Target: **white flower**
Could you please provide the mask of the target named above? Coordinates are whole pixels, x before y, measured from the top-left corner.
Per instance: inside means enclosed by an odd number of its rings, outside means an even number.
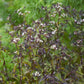
[[[35,19],[35,23],[41,22],[41,21],[37,19],[36,21]]]
[[[23,32],[22,35],[23,36],[27,33],[25,32]]]
[[[42,41],[38,36],[37,34],[35,37],[36,42],[43,43],[43,39]]]
[[[82,18],[80,22],[84,22],[84,18],[83,20]]]
[[[42,23],[39,25],[43,26],[43,23]]]
[[[0,77],[0,81],[3,81],[2,77]]]
[[[29,27],[26,29],[28,33],[30,31],[34,31],[36,30],[32,27]]]
[[[15,31],[12,31],[8,33],[11,35],[14,34]]]
[[[33,30],[35,30],[31,27],[28,27],[27,30],[31,30],[29,29]]]
[[[41,23],[39,24],[43,27],[45,27],[46,24]]]
[[[77,24],[81,24],[82,23],[78,21]]]
[[[77,22],[76,18],[74,21]]]
[[[17,51],[13,52],[16,54],[19,52]]]
[[[46,33],[42,34],[46,37],[48,37],[50,36]]]
[[[42,40],[38,38],[37,37],[36,41],[42,43],[43,43],[43,40]]]
[[[18,27],[21,27],[21,25],[18,25]]]
[[[64,17],[68,15],[67,14],[64,13],[60,16]]]
[[[55,21],[51,21],[48,23],[55,24]]]
[[[19,12],[18,15],[23,15],[23,13],[21,12]]]
[[[75,42],[79,43],[83,41],[82,40],[78,40]]]
[[[57,8],[58,8],[62,7],[58,5]]]
[[[82,22],[84,22],[84,19],[82,19]]]
[[[63,10],[63,8],[59,6],[59,11]]]
[[[62,5],[62,3],[58,3],[56,6],[56,8],[60,11],[64,8],[59,5]]]
[[[55,34],[57,30],[54,30],[53,32],[52,30],[52,34]]]
[[[54,44],[49,48],[54,49],[58,50],[57,49],[57,48],[56,44]]]
[[[13,43],[18,43],[16,42],[20,41],[20,38],[14,38],[13,41]]]
[[[51,17],[55,17],[56,15],[57,14],[53,14],[52,16],[51,14]]]
[[[41,75],[37,70],[34,75],[36,76],[40,76]]]
[[[17,10],[17,14],[18,13],[23,9],[21,8]]]
[[[25,11],[25,13],[30,13],[30,11]]]
[[[64,60],[67,60],[66,56],[65,58],[64,56]]]

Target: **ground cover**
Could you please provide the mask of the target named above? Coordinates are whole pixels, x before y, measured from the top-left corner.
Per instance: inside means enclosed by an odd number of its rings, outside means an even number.
[[[56,2],[51,0],[43,1],[45,0],[37,0],[31,1],[25,0],[25,3],[23,0],[19,1],[13,0],[15,1],[10,0],[12,1],[7,1],[8,3],[1,2],[2,3],[2,7],[0,11],[4,10],[3,14],[0,16],[4,17],[1,22],[0,29],[0,64],[0,73],[1,71],[0,78],[0,82],[3,84],[6,82],[8,84],[13,84],[11,83],[19,84],[17,83],[24,84],[28,84],[26,83],[33,84],[45,84],[43,83],[50,84],[62,84],[66,83],[67,84],[71,84],[78,83],[83,84],[84,80],[83,79],[84,71],[83,73],[84,66],[84,62],[83,64],[84,59],[83,54],[84,50],[83,45],[84,47],[84,34],[83,36],[84,30],[84,21],[83,17],[84,12],[77,10],[73,9],[72,10],[73,4],[72,7],[68,6],[64,6],[60,3],[56,4]],[[9,6],[8,9],[7,9],[3,7]],[[71,2],[68,2],[68,5],[71,4]],[[80,2],[82,5],[82,0]]]

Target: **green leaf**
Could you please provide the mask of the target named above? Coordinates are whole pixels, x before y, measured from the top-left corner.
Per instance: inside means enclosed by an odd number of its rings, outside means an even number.
[[[58,72],[56,75],[57,78],[61,81],[62,81],[61,75],[62,74]]]

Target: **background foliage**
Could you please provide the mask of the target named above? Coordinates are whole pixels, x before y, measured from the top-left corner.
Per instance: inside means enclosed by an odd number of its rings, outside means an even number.
[[[83,84],[84,80],[83,78],[84,76],[84,48],[84,9],[83,11],[84,6],[83,5],[84,1],[82,0],[76,1],[78,0],[72,0],[74,1],[68,0],[1,0],[0,3],[0,54],[0,83],[3,84],[7,83],[8,84],[59,84]],[[58,3],[56,2],[60,2],[63,4]]]

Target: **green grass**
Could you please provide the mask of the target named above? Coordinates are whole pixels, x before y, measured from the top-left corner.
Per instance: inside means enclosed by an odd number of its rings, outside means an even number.
[[[84,0],[63,0],[64,4],[64,5],[68,6],[72,6],[71,7],[76,9],[79,10],[84,10]]]

